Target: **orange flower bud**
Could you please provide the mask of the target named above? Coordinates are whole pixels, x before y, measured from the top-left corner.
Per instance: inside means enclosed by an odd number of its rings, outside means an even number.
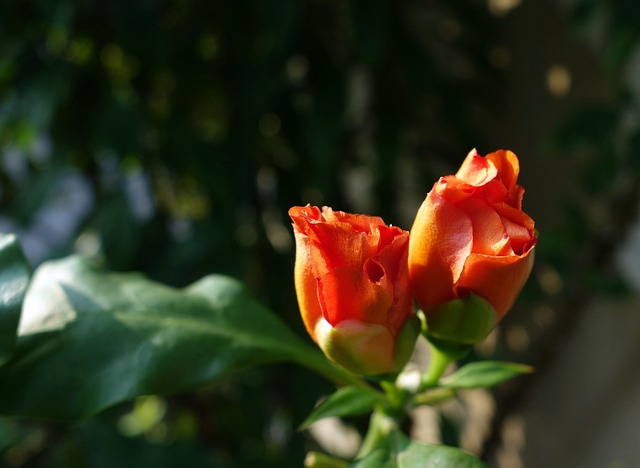
[[[308,205],[289,209],[289,214],[292,219],[296,241],[295,284],[301,314],[308,333],[330,359],[353,373],[367,375],[395,373],[401,370],[411,356],[419,330],[419,322],[414,314],[408,278],[407,253],[409,233],[399,228],[385,225],[381,218],[334,211],[326,206],[321,209]]]
[[[409,247],[409,274],[414,291],[427,319],[427,327],[430,331],[434,321],[447,329],[447,339],[456,338],[451,325],[444,326],[443,316],[450,310],[463,311],[461,303],[447,308],[447,302],[467,298],[471,293],[479,298],[466,303],[487,303],[495,310],[494,326],[511,307],[531,272],[536,238],[533,221],[522,209],[523,188],[517,184],[519,165],[516,155],[510,151],[500,150],[482,157],[473,149],[455,175],[443,177],[435,184],[418,211],[411,232]],[[487,307],[478,307],[479,320],[487,331]],[[471,340],[479,341],[483,336]]]

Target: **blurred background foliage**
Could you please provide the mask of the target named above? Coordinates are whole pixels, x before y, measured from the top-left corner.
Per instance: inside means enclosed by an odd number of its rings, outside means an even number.
[[[211,272],[227,273],[246,282],[254,294],[302,335],[292,282],[293,242],[287,211],[290,206],[309,203],[382,216],[387,221],[409,230],[416,209],[438,176],[454,172],[469,150],[476,146],[482,155],[505,146],[520,155],[526,206],[541,231],[536,270],[517,308],[530,314],[511,313],[498,334],[477,353],[546,365],[585,302],[595,294],[624,294],[628,289],[614,269],[612,259],[635,213],[639,190],[640,5],[634,0],[410,0],[398,2],[379,0],[180,0],[112,2],[57,0],[5,0],[0,3],[0,230],[17,233],[32,264],[74,253],[98,257],[112,270],[138,270],[158,281],[181,287]],[[315,441],[295,428],[331,385],[303,369],[282,365],[248,370],[197,392],[165,398],[150,396],[115,408],[75,426],[9,419],[0,421],[0,461],[6,467],[298,466]],[[499,442],[500,425],[523,393],[523,383],[497,392],[499,410],[480,453],[487,457]],[[458,440],[454,426],[443,420],[445,440]]]

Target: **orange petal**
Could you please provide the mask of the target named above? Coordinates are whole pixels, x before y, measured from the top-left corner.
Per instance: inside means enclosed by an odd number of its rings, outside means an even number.
[[[409,273],[412,285],[421,307],[425,308],[430,305],[455,298],[452,286],[459,278],[466,258],[471,253],[473,230],[471,221],[465,213],[432,190],[421,206],[415,219],[411,232],[409,242]]]
[[[510,191],[515,187],[519,173],[519,162],[517,156],[512,152],[508,150],[499,150],[485,156],[487,160],[491,161],[496,168],[498,173],[497,178],[501,180],[505,187]]]
[[[340,222],[325,222],[321,223],[315,223],[310,226],[313,240],[317,243],[323,255],[327,261],[329,268],[333,268],[345,265],[361,265],[364,259],[373,255],[378,251],[379,233],[377,230],[369,234],[362,232],[356,231],[353,226],[348,223]]]
[[[481,186],[494,179],[498,174],[498,170],[492,162],[492,161],[479,155],[474,148],[467,156],[455,176],[458,179],[469,185],[476,186]]]
[[[470,198],[480,198],[485,200],[490,203],[502,202],[506,199],[510,199],[516,196],[510,193],[499,179],[486,180],[480,185],[473,185],[456,178],[455,176],[447,176],[440,179],[435,187],[436,191],[449,201],[453,203],[460,203]]]
[[[359,232],[370,233],[373,226],[385,226],[384,222],[380,217],[348,213],[340,211],[334,211],[329,207],[323,206],[322,211],[323,217],[327,222],[332,223],[336,222],[343,223],[347,223],[352,226],[353,229]]]
[[[381,247],[379,251],[373,258],[382,265],[390,281],[394,283],[399,279],[401,275],[407,275],[407,254],[409,239],[409,233],[404,230],[401,234],[397,235],[391,239],[385,239],[388,244]]]
[[[414,315],[413,308],[413,297],[410,291],[408,268],[408,253],[409,233],[405,231],[402,235],[399,235],[394,238],[391,244],[382,249],[375,258],[378,263],[384,268],[389,284],[393,286],[393,308],[387,315],[387,325],[396,333],[403,325],[410,316]]]
[[[470,292],[474,292],[492,304],[500,319],[511,308],[530,274],[533,264],[533,248],[521,256],[508,256],[498,257],[475,254],[470,255],[465,264],[464,270],[459,281],[456,285],[456,292],[460,298]]]
[[[288,213],[292,220],[294,224],[294,228],[299,231],[306,234],[310,220],[315,220],[322,219],[320,211],[317,207],[311,206],[309,204],[303,207],[299,206],[295,206],[289,209]]]
[[[521,255],[532,247],[535,242],[535,237],[534,222],[527,214],[504,203],[497,204],[493,207],[500,216],[505,229],[508,235],[513,252],[517,255]]]
[[[387,315],[393,303],[393,290],[386,277],[382,268],[379,264],[369,265],[365,267],[343,266],[333,269],[320,279],[318,283],[318,294],[324,318],[334,326],[344,320],[350,319],[383,325],[387,324]],[[371,279],[369,275],[375,267],[375,276]]]
[[[483,199],[471,198],[457,205],[470,219],[473,227],[473,239],[472,252],[481,254],[492,255],[497,255],[503,253],[506,247],[509,248],[509,239],[506,232],[501,218],[492,207],[487,204]]]
[[[316,278],[312,270],[312,251],[310,242],[308,237],[295,229],[296,249],[296,255],[294,273],[294,279],[298,302],[301,314],[305,327],[312,338],[317,342],[315,331],[316,325],[323,316],[321,308],[318,302],[317,285]]]

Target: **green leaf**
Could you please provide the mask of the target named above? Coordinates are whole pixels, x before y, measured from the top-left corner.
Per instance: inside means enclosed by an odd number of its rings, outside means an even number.
[[[19,322],[22,303],[30,278],[31,270],[15,237],[11,235],[1,235],[0,240],[0,365],[5,363],[14,352],[17,339],[16,335]]]
[[[376,391],[371,389],[348,386],[338,390],[317,406],[301,425],[299,429],[304,429],[319,420],[328,417],[338,417],[360,415],[373,410],[376,404],[380,403],[384,400],[384,396]]]
[[[36,272],[25,297],[17,350],[9,362],[0,369],[0,414],[71,420],[87,417],[108,406],[140,395],[175,393],[203,384],[232,371],[260,363],[289,360],[311,367],[337,381],[346,375],[330,364],[320,352],[303,342],[268,310],[252,299],[238,281],[222,276],[208,276],[185,289],[178,290],[155,283],[137,274],[113,274],[96,271],[83,259],[73,258],[44,264]]]
[[[448,376],[440,379],[439,386],[450,388],[488,388],[499,384],[511,378],[521,374],[534,372],[534,370],[531,366],[515,363],[496,361],[484,361],[467,364]]]
[[[351,468],[420,468],[424,467],[435,468],[486,468],[485,464],[475,456],[462,450],[447,446],[424,444],[411,440],[396,428],[391,431],[377,449],[352,464]]]
[[[452,447],[422,444],[417,442],[410,442],[406,447],[406,449],[397,456],[397,464],[398,468],[417,468],[427,466],[431,468],[448,468],[452,467],[461,468],[485,468],[486,466],[480,459],[469,453],[459,449]]]

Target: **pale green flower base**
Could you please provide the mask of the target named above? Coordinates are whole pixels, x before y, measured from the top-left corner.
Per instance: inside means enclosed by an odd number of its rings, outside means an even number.
[[[395,340],[386,327],[356,320],[344,320],[333,327],[323,319],[317,324],[315,330],[319,345],[328,358],[353,374],[371,376],[398,373],[407,363],[413,352],[416,340],[420,332],[420,322],[417,317],[413,317],[404,324]]]

